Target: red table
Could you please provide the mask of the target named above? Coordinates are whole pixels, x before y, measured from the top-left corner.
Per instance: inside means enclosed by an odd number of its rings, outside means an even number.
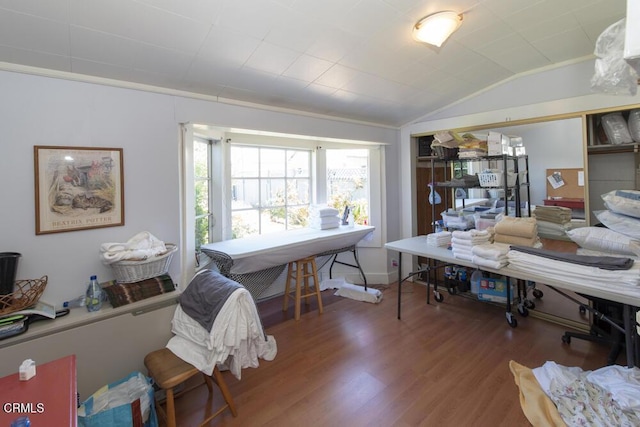
[[[561,198],[557,199],[544,199],[544,206],[559,206],[574,209],[584,209],[584,199],[572,198]]]
[[[28,416],[32,427],[49,426],[77,426],[77,393],[76,370],[76,355],[70,355],[38,366],[36,359],[36,375],[28,381],[20,381],[18,372],[0,379],[0,400],[2,404],[2,410],[0,410],[0,426],[9,426],[12,421],[21,416]],[[16,366],[16,370],[20,367]]]

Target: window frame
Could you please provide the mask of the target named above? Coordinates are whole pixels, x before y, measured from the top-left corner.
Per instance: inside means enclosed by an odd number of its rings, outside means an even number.
[[[180,128],[180,147],[181,229],[181,247],[182,283],[187,284],[197,270],[195,258],[195,204],[193,154],[193,139],[195,134],[214,141],[211,147],[211,162],[213,185],[210,189],[213,193],[213,200],[210,209],[216,221],[209,236],[212,242],[231,239],[231,182],[229,145],[233,142],[262,146],[287,147],[291,148],[310,147],[312,151],[311,167],[312,187],[312,203],[321,204],[326,202],[326,158],[323,154],[324,148],[369,148],[369,225],[374,226],[374,231],[358,243],[358,247],[367,248],[381,248],[385,214],[382,208],[385,202],[385,144],[365,141],[345,140],[269,133],[225,128],[187,123],[181,123]],[[200,268],[207,264],[203,260],[200,264]]]

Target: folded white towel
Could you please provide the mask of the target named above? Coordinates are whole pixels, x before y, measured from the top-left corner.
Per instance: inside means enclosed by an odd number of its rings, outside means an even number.
[[[335,228],[339,227],[340,223],[340,219],[337,217],[323,217],[321,218],[313,218],[309,220],[309,227],[316,229],[328,229]]]
[[[311,216],[321,217],[332,216],[339,216],[339,210],[325,205],[312,205],[309,212]]]
[[[481,267],[487,267],[491,268],[498,269],[505,267],[509,263],[507,258],[502,259],[498,260],[492,260],[477,256],[474,255],[471,260],[475,264]]]
[[[489,239],[487,238],[480,238],[472,240],[461,239],[456,237],[452,237],[451,242],[454,245],[463,246],[471,248],[472,246],[489,243]]]
[[[481,230],[474,229],[466,231],[457,230],[453,231],[452,236],[454,238],[466,240],[472,240],[475,238],[490,238],[491,236],[488,230]]]
[[[472,251],[474,255],[489,259],[497,260],[501,258],[505,258],[510,249],[509,245],[501,243],[486,243],[488,244],[476,245],[472,247]]]
[[[473,256],[470,252],[466,251],[458,251],[452,250],[452,251],[454,258],[466,260],[471,261],[473,257]]]

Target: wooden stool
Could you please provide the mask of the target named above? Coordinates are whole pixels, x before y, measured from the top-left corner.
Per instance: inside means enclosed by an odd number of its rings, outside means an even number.
[[[288,310],[288,299],[291,292],[291,281],[295,280],[295,320],[299,320],[300,316],[300,309],[301,299],[305,297],[305,303],[309,305],[309,297],[314,295],[317,297],[319,314],[323,312],[322,300],[315,259],[315,256],[311,256],[288,263],[288,268],[285,289],[283,307],[283,311]],[[314,284],[314,290],[310,291],[309,278],[313,278]],[[302,283],[304,283],[304,295],[302,292]]]
[[[165,419],[168,427],[176,427],[174,398],[179,396],[202,384],[197,385],[181,391],[174,396],[174,388],[195,375],[202,373],[212,400],[213,384],[211,383],[215,382],[219,388],[226,403],[212,415],[202,422],[201,426],[205,424],[228,408],[235,418],[237,414],[234,402],[220,371],[215,366],[212,376],[206,375],[190,364],[179,358],[167,348],[163,348],[152,352],[146,355],[144,362],[150,376],[159,387],[166,391],[166,413],[162,408],[159,401],[156,406],[157,410]]]

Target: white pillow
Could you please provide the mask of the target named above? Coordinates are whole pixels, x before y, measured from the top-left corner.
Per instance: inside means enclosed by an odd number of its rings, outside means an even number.
[[[620,214],[607,210],[593,212],[597,219],[604,225],[611,230],[612,230],[634,239],[640,239],[640,219],[625,215]]]
[[[631,216],[636,218],[640,218],[640,191],[632,190],[614,190],[601,196],[608,210],[610,210],[616,213]]]
[[[602,227],[582,227],[567,231],[567,235],[577,244],[581,247],[589,250],[627,255],[640,256],[640,242],[618,232]]]

